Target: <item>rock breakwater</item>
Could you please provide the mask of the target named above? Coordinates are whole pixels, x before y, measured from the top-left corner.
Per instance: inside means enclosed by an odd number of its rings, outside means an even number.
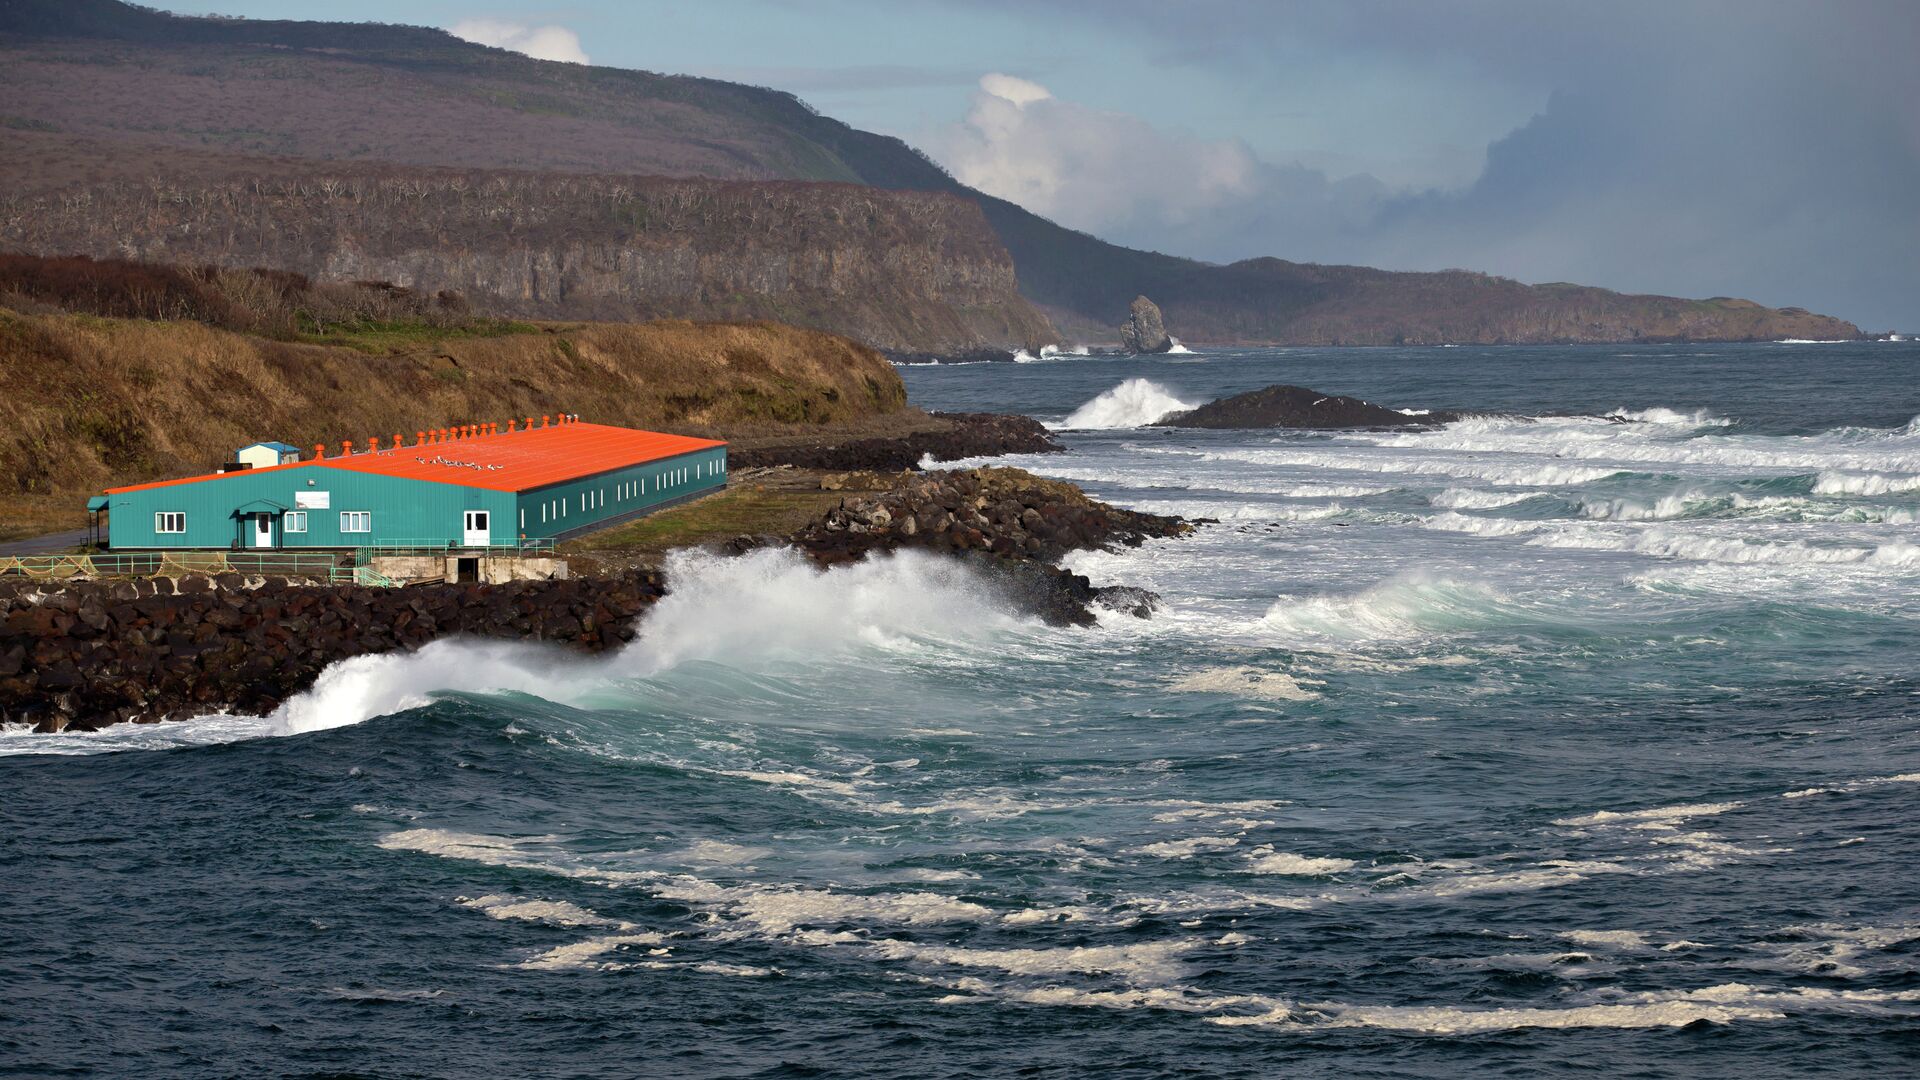
[[[436,638],[459,634],[549,641],[596,652],[632,640],[634,618],[667,592],[658,572],[634,571],[612,577],[493,585],[432,585],[404,588],[294,585],[281,578],[228,575],[42,585],[0,583],[0,723],[32,725],[37,731],[90,730],[125,721],[160,721],[221,710],[265,714],[308,686],[328,664],[354,656],[417,648]]]

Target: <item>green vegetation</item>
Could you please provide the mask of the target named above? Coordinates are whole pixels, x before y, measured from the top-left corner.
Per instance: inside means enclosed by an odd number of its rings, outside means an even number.
[[[301,330],[291,336],[290,340],[314,344],[342,346],[373,355],[405,351],[411,348],[453,340],[539,333],[542,329],[533,323],[491,318],[478,318],[463,323],[449,324],[422,319],[362,320],[347,323],[321,324],[303,310],[299,315]]]

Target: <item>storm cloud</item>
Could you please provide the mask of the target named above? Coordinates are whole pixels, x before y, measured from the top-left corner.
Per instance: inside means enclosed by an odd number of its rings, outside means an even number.
[[[1365,0],[1280,5],[1212,0],[1172,6],[1133,1],[1038,0],[1056,16],[1131,27],[1161,72],[1225,73],[1258,94],[1286,56],[1314,55],[1319,71],[1375,72],[1399,62],[1449,72],[1463,98],[1495,89],[1536,101],[1533,117],[1487,145],[1479,174],[1466,183],[1389,185],[1366,173],[1331,175],[1240,139],[1200,139],[1175,126],[1061,99],[1032,79],[1024,99],[997,73],[977,90],[966,117],[927,147],[962,180],[1113,240],[1219,261],[1269,254],[1305,261],[1365,263],[1412,270],[1465,266],[1533,281],[1572,280],[1636,291],[1737,295],[1831,312],[1873,328],[1920,329],[1920,5],[1854,0],[1823,5],[1768,2],[1623,3],[1577,6],[1498,0],[1441,5]],[[1275,108],[1316,108],[1362,88],[1333,79],[1310,100],[1275,101]]]

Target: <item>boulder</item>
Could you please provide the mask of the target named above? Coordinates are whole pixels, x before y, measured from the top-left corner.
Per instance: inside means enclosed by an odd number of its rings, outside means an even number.
[[[1130,353],[1164,353],[1171,350],[1173,343],[1165,328],[1161,310],[1147,297],[1140,295],[1131,302],[1128,317],[1119,328],[1122,345]]]

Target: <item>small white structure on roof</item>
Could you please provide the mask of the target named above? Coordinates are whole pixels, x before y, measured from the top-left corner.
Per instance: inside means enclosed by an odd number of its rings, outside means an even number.
[[[280,442],[258,442],[242,447],[235,452],[234,460],[254,468],[264,468],[297,462],[302,458],[299,448]]]

